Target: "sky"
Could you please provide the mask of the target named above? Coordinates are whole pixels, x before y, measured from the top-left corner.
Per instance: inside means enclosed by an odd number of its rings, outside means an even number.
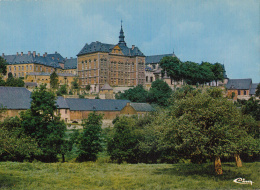
[[[254,83],[260,82],[260,0],[159,0],[133,0],[129,1],[123,0],[0,0],[0,54],[10,55],[22,52],[34,51],[41,54],[58,52],[64,57],[75,57],[86,43],[98,41],[104,43],[117,44],[122,19],[126,44],[130,47],[135,44],[146,56],[153,55],[174,53],[181,61],[191,61],[199,63],[206,61],[212,63],[218,62],[224,64],[228,77],[232,79],[243,78],[252,78]]]

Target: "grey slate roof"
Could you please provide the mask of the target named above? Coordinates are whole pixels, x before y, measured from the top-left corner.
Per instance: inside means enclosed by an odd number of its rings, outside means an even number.
[[[130,104],[136,111],[145,112],[149,112],[154,111],[154,109],[150,104],[146,103],[130,103]]]
[[[252,83],[249,93],[249,95],[255,95],[255,92],[257,87],[259,83]]]
[[[21,55],[22,54],[14,55],[4,55],[3,59],[4,58],[8,64],[12,65],[19,64],[34,63],[43,65],[48,66],[55,68],[61,68],[59,64],[60,62],[61,64],[64,60],[64,59],[59,53],[51,54],[47,54],[45,57],[41,56],[35,55],[35,58],[31,52],[30,56],[29,54],[25,54]],[[52,58],[53,56],[54,58],[54,59]]]
[[[163,55],[158,55],[146,56],[145,61],[146,64],[150,64],[159,63],[161,59],[167,56],[175,57],[175,54],[161,54]]]
[[[65,98],[61,96],[58,96],[56,100],[56,102],[57,108],[62,109],[69,109],[69,107],[67,103]]]
[[[229,79],[227,84],[226,87],[228,89],[250,89],[250,87],[252,83],[252,79]]]
[[[122,100],[98,99],[83,99],[67,98],[66,101],[71,111],[119,111],[123,109],[129,101],[130,100]]]
[[[25,86],[26,86],[30,87],[28,86],[32,87],[36,87],[37,85],[37,83],[35,82],[25,82]]]
[[[2,105],[8,109],[23,109],[21,110],[29,109],[30,107],[31,97],[30,99],[31,93],[31,92],[25,88],[23,87],[0,87],[0,105]]]
[[[117,45],[111,44],[107,44],[103,43],[96,41],[98,42],[92,42],[91,44],[87,44],[87,42],[85,45],[77,55],[77,56],[86,54],[98,52],[102,52],[111,53],[111,50]],[[122,51],[125,56],[144,56],[144,55],[137,46],[132,51],[132,48],[128,48],[127,46],[119,45]]]
[[[73,58],[65,60],[64,65],[64,69],[77,69],[77,58]]]

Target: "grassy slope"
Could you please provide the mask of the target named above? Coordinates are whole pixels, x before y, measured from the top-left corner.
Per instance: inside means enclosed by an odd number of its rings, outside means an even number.
[[[42,163],[38,162],[30,163],[4,162],[0,162],[0,188],[3,189],[84,189],[242,189],[260,189],[259,174],[259,169],[260,163],[244,163],[244,167],[240,168],[235,167],[233,163],[223,163],[224,175],[222,176],[215,176],[212,172],[212,164],[204,164],[200,165],[192,164],[156,164],[138,164],[134,165],[126,164],[92,163],[93,162],[79,163]],[[243,185],[232,182],[236,177],[241,177],[254,182],[253,185]]]

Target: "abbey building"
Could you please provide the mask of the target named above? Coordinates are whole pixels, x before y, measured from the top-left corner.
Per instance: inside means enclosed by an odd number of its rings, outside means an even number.
[[[133,45],[129,48],[126,43],[124,39],[125,37],[121,23],[121,27],[118,44],[107,44],[99,42],[93,42],[90,44],[86,44],[78,54],[77,56],[78,68],[79,84],[83,89],[89,84],[93,92],[99,92],[102,87],[106,83],[113,87],[114,86],[135,86],[139,84],[144,85],[145,83],[145,55],[141,52],[139,48]]]

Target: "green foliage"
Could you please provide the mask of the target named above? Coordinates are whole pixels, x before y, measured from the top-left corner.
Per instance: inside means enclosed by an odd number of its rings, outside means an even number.
[[[257,86],[255,93],[256,96],[260,97],[260,82]]]
[[[79,89],[78,78],[75,77],[71,83],[72,87],[72,89],[78,90]]]
[[[3,80],[2,85],[5,86],[20,87],[24,87],[24,83],[25,84],[23,80],[20,78],[14,78],[12,74],[13,73],[8,73],[8,78],[5,83]]]
[[[52,89],[57,89],[59,85],[58,78],[58,76],[55,70],[52,74],[51,72],[50,79],[50,85]]]
[[[148,93],[144,88],[142,85],[137,85],[137,86],[133,88],[129,88],[131,89],[125,91],[124,93],[120,93],[116,94],[116,99],[123,99],[130,100],[132,102],[146,102],[148,94]]]
[[[4,58],[0,56],[0,74],[6,75],[7,71],[7,65],[6,67],[7,64]]]
[[[251,115],[255,120],[260,121],[260,101],[253,97],[252,97],[248,100],[242,100],[238,99],[236,105],[240,107],[241,107],[242,113],[245,114]]]
[[[161,60],[159,64],[162,69],[162,73],[164,77],[165,73],[164,72],[166,71],[168,76],[172,79],[178,81],[182,79],[183,78],[181,72],[181,61],[176,57],[166,56]]]
[[[168,104],[168,99],[170,98],[172,91],[170,87],[169,87],[167,83],[161,80],[157,80],[153,82],[151,87],[148,93],[148,96],[147,101],[150,103],[154,103],[161,106],[167,106]]]
[[[90,91],[91,88],[89,84],[85,86],[87,87],[86,88],[85,87],[86,91]]]
[[[59,96],[66,95],[67,93],[67,85],[65,84],[61,86],[60,87],[57,91],[56,93],[58,97]]]
[[[85,97],[85,96],[80,94],[79,97],[79,98],[84,99]]]
[[[121,163],[124,161],[130,163],[138,163],[138,162],[140,158],[140,153],[138,148],[139,140],[141,137],[136,128],[136,120],[133,118],[124,116],[119,118],[116,122],[114,126],[114,132],[111,139],[108,140],[107,150],[109,155],[110,155],[111,160],[117,162],[117,163]]]
[[[97,155],[102,149],[101,142],[102,142],[101,138],[101,134],[102,128],[101,129],[102,124],[102,120],[103,116],[98,114],[94,113],[90,113],[87,120],[83,120],[83,131],[80,135],[79,133],[77,142],[78,146],[78,155],[77,160],[80,161],[94,161],[97,159]]]
[[[64,122],[60,121],[60,117],[54,115],[57,108],[55,100],[56,98],[53,92],[47,92],[46,85],[42,85],[34,91],[31,96],[32,99],[31,104],[31,108],[25,112],[21,114],[22,123],[21,124],[25,134],[28,135],[37,140],[39,147],[42,151],[42,155],[35,157],[38,159],[44,161],[51,162],[57,160],[57,156],[60,152],[61,146],[63,145],[66,126]]]
[[[3,122],[0,122],[0,160],[22,161],[25,159],[30,159],[30,155],[33,154],[39,154],[40,150],[38,149],[36,141],[30,137],[24,134],[21,127],[21,120],[17,117],[6,118]]]
[[[224,69],[222,65],[220,63],[216,63],[212,65],[212,71],[214,75],[214,79],[216,82],[220,80],[223,81],[224,77],[223,72],[224,74]]]

